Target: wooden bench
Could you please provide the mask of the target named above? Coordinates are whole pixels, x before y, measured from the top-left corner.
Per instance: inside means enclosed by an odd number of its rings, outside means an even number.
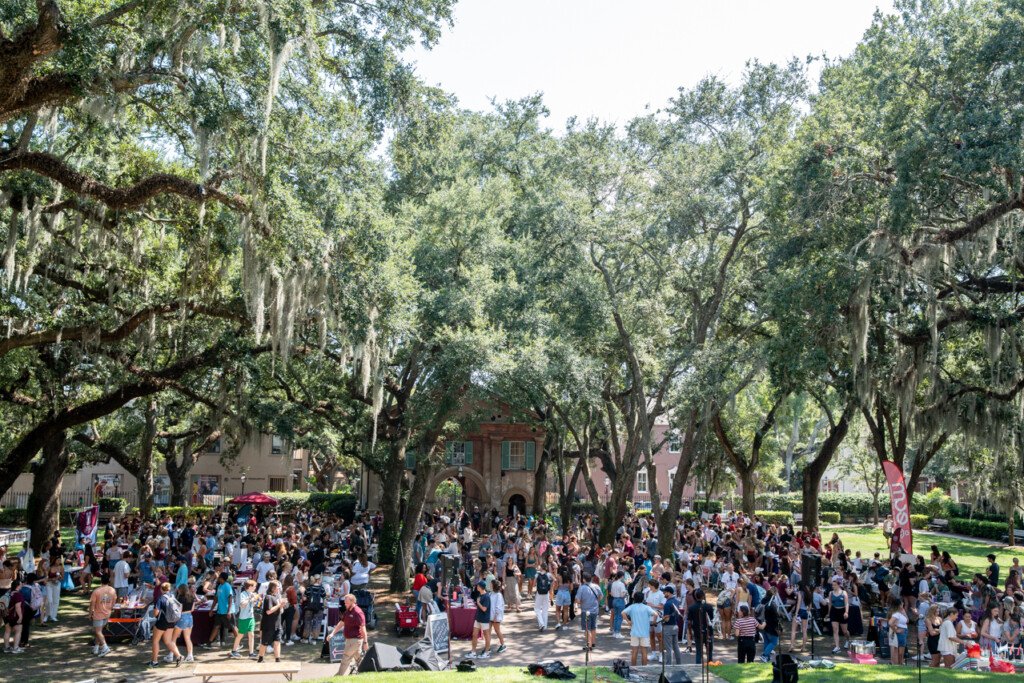
[[[1024,529],[1015,529],[1014,534],[1013,545],[1017,545],[1017,541],[1024,541]],[[1007,535],[1003,537],[1003,538],[1009,545],[1010,541]]]
[[[949,523],[947,519],[938,518],[934,518],[928,525],[928,529],[934,531],[949,531]]]
[[[295,674],[299,673],[301,665],[299,662],[263,663],[231,661],[220,661],[222,662],[203,663],[197,664],[193,671],[193,675],[202,678],[203,683],[209,683],[213,678],[220,677],[255,675],[282,674],[289,682]]]

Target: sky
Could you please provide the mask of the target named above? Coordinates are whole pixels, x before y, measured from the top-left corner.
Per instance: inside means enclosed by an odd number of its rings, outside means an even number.
[[[706,75],[715,74],[734,84],[741,77],[745,62],[753,57],[763,62],[783,62],[794,56],[823,55],[839,57],[850,53],[871,22],[874,10],[891,11],[892,0],[720,0],[713,2],[681,0],[460,0],[454,10],[454,23],[430,52],[418,47],[407,54],[423,80],[455,94],[464,108],[489,110],[491,98],[503,101],[542,92],[551,115],[547,125],[560,130],[571,115],[623,124],[635,116],[665,106],[681,87],[691,87]]]

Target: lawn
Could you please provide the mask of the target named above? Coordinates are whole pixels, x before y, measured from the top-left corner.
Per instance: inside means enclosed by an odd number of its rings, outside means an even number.
[[[979,572],[983,573],[988,564],[986,557],[990,552],[995,552],[1002,571],[1001,579],[1006,577],[1006,569],[1011,563],[1011,558],[1015,556],[1024,561],[1024,552],[1016,550],[1011,551],[1000,545],[991,545],[984,541],[969,541],[915,530],[913,534],[915,554],[920,554],[929,559],[931,544],[937,545],[940,551],[947,550],[959,566],[962,576]],[[863,558],[870,559],[876,551],[881,552],[883,557],[887,556],[886,546],[879,527],[870,526],[854,527],[825,527],[820,528],[823,540],[827,542],[831,537],[833,531],[838,532],[846,548],[855,551],[860,550]]]
[[[918,671],[915,667],[899,667],[880,665],[864,665],[840,664],[831,670],[816,670],[800,669],[799,674],[800,683],[842,683],[846,682],[867,683],[911,683],[917,681]],[[1012,676],[1005,674],[922,668],[921,673],[921,680],[930,683],[991,683],[997,681],[1013,680]],[[755,664],[732,664],[712,669],[713,673],[732,683],[768,683],[773,679],[771,666]]]
[[[361,674],[360,677],[366,676],[376,683],[412,683],[416,681],[427,681],[434,683],[522,683],[543,680],[528,674],[524,667],[481,667],[474,673],[465,673],[454,671],[426,673],[422,672],[399,672],[367,674]],[[590,667],[587,680],[620,683],[625,680],[616,675],[607,667]],[[307,680],[302,683],[337,683],[338,677]],[[576,674],[576,681],[583,682],[585,670],[581,667],[571,667],[572,672]],[[768,681],[772,677],[769,670]]]

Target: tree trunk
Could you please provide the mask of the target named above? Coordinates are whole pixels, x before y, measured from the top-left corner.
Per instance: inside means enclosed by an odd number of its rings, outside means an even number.
[[[146,411],[146,426],[139,453],[139,460],[137,469],[135,473],[138,491],[138,503],[142,519],[148,519],[152,511],[154,502],[154,486],[153,455],[157,426],[155,401],[150,401]]]
[[[655,510],[658,532],[658,543],[659,553],[664,557],[673,557],[674,545],[674,538],[682,501],[682,495],[692,467],[694,462],[694,454],[696,450],[696,440],[698,436],[698,414],[697,410],[691,410],[680,449],[680,454],[671,488],[667,508],[663,511]]]
[[[189,486],[189,476],[195,463],[192,439],[186,439],[181,446],[181,460],[179,464],[176,445],[172,444],[165,459],[165,467],[171,487],[171,501],[173,506],[185,506],[191,504],[188,498]]]
[[[741,504],[742,510],[746,515],[753,515],[755,511],[755,496],[756,490],[755,475],[756,471],[752,468],[745,468],[739,472],[742,489],[742,500]]]
[[[396,592],[405,592],[409,590],[409,583],[413,542],[423,510],[424,504],[434,472],[434,467],[430,462],[419,464],[404,512],[395,561],[393,561],[390,578],[390,590]]]
[[[844,410],[838,422],[831,428],[816,457],[806,465],[803,472],[802,489],[802,512],[803,518],[802,525],[806,528],[814,528],[818,526],[819,504],[819,489],[821,480],[831,461],[846,435],[854,409],[851,401]]]
[[[33,478],[33,487],[27,503],[28,526],[31,532],[31,546],[36,553],[40,552],[41,545],[51,537],[59,525],[60,505],[60,496],[63,478],[70,464],[70,452],[65,446],[65,432],[61,431],[52,435],[42,446],[43,460],[35,470]]]
[[[551,456],[551,450],[554,446],[552,433],[548,433],[537,466],[535,474],[532,507],[533,514],[538,516],[543,517],[546,510],[546,500],[548,473],[548,466]]]
[[[394,561],[402,520],[401,497],[405,468],[405,447],[406,441],[402,440],[400,444],[394,446],[388,470],[383,473],[382,480],[382,493],[380,501],[381,512],[383,517],[378,551],[378,556],[381,563],[390,563]],[[417,476],[426,466],[426,462],[418,462],[417,467]]]
[[[878,525],[880,521],[880,505],[879,501],[880,495],[880,490],[876,489],[873,493],[873,513],[874,517],[873,522],[876,525]]]

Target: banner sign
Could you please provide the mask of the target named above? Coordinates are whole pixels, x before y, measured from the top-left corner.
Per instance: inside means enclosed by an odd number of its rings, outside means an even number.
[[[900,468],[892,462],[887,461],[882,464],[889,486],[894,529],[899,529],[899,540],[904,553],[912,553],[912,535],[907,490],[903,474]]]
[[[76,530],[76,544],[83,545],[87,542],[95,544],[96,542],[99,514],[99,505],[93,505],[93,506],[82,510],[77,513],[75,526]]]

